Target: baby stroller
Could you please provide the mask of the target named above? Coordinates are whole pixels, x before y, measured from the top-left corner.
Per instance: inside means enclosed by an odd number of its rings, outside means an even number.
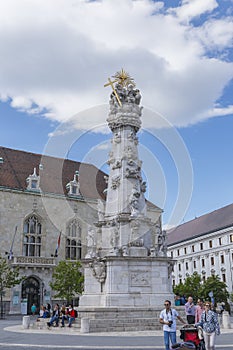
[[[196,327],[192,325],[188,325],[190,326],[184,326],[180,331],[180,338],[185,342],[196,345],[194,349],[199,350],[206,350],[205,345],[201,327]]]

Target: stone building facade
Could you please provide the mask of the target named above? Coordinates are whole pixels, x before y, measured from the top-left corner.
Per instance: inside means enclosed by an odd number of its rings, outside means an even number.
[[[178,226],[168,232],[168,253],[175,261],[174,270],[172,274],[172,282],[174,286],[184,281],[185,278],[196,272],[201,275],[203,280],[212,275],[218,275],[222,281],[226,283],[229,292],[233,292],[233,204],[231,204]]]
[[[81,260],[87,255],[87,238],[89,226],[99,220],[98,202],[105,202],[106,188],[106,174],[92,165],[69,160],[0,147],[0,255],[7,258],[12,267],[19,266],[21,275],[26,276],[25,281],[8,291],[4,297],[4,312],[9,313],[30,313],[32,303],[39,305],[54,302],[54,294],[49,285],[52,278],[53,270],[60,260]],[[148,202],[148,216],[152,219],[158,215],[158,207]]]
[[[53,292],[49,286],[54,268],[61,259],[80,260],[86,253],[86,234],[89,223],[98,220],[97,206],[98,198],[104,199],[104,190],[106,186],[103,173],[92,165],[61,159],[0,147],[1,162],[0,167],[0,253],[2,257],[8,257],[9,264],[20,267],[20,275],[26,276],[26,280],[5,294],[5,311],[12,313],[30,313],[31,304],[53,303]]]

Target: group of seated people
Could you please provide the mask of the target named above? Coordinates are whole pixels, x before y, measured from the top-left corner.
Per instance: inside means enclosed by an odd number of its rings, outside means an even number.
[[[49,311],[45,306],[41,306],[41,313],[37,320],[38,322],[40,318],[50,318],[49,322],[47,322],[47,326],[50,328],[52,326],[58,327],[60,319],[61,319],[61,327],[65,327],[65,322],[67,319],[68,323],[68,327],[71,327],[74,321],[77,316],[77,313],[72,304],[69,304],[69,306],[65,306],[65,304],[63,304],[60,310],[59,304],[55,304],[55,305],[51,315]]]

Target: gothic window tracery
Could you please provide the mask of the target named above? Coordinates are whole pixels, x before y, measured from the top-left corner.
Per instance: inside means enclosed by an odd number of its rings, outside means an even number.
[[[41,223],[35,214],[30,216],[24,222],[23,235],[24,233],[23,242],[23,255],[26,256],[35,256],[40,257],[41,253],[41,243],[42,227]]]
[[[67,225],[66,236],[67,236],[66,241],[66,259],[77,260],[81,259],[82,244],[81,243],[81,228],[77,220],[73,220]]]

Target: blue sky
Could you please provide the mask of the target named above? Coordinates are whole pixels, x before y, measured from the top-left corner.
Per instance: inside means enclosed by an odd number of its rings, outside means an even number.
[[[140,154],[143,164],[143,175],[147,182],[147,198],[164,209],[163,223],[171,225],[187,221],[233,202],[233,166],[232,162],[233,98],[233,49],[233,2],[229,0],[188,0],[178,1],[120,0],[116,2],[108,0],[98,1],[72,0],[46,1],[36,0],[32,2],[10,0],[0,4],[0,118],[1,122],[0,137],[2,146],[38,153],[48,153],[59,156],[63,154],[72,159],[93,163],[107,172],[106,162],[110,148],[110,135],[106,123],[110,89],[102,87],[110,77],[123,67],[134,79],[141,92],[144,109],[142,129],[139,134]],[[51,140],[59,147],[50,148]]]

